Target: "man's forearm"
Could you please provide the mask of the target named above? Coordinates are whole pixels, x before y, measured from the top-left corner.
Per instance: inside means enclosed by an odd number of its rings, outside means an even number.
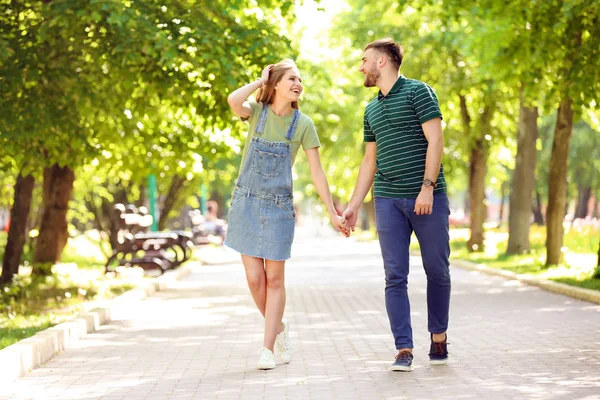
[[[356,186],[349,203],[350,206],[355,209],[358,209],[364,200],[372,185],[373,185],[374,177],[377,169],[374,161],[367,158],[365,158],[361,164],[359,171],[357,182]]]
[[[429,179],[435,183],[437,179],[440,169],[441,162],[443,153],[443,138],[433,140],[429,140],[426,156],[426,161],[424,179]]]
[[[424,178],[436,182],[439,172],[443,153],[444,141],[442,130],[441,118],[435,118],[426,122],[422,125],[423,131],[428,143],[426,158]]]

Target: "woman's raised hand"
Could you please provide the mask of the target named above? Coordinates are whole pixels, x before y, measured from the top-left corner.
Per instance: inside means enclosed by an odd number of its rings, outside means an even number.
[[[267,65],[263,70],[261,76],[261,81],[264,86],[268,81],[269,75],[271,70],[273,66],[273,64],[269,64],[271,65]]]

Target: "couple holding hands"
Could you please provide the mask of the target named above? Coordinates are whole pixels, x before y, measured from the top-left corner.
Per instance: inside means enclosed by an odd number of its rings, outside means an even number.
[[[427,278],[428,327],[431,341],[429,357],[432,364],[445,364],[448,359],[446,333],[448,322],[451,283],[449,269],[449,207],[441,158],[443,151],[442,116],[437,99],[432,89],[425,83],[398,74],[404,57],[402,47],[390,38],[369,43],[364,50],[360,71],[364,76],[364,87],[379,87],[379,94],[367,105],[364,115],[365,154],[359,170],[356,186],[346,209],[340,217],[334,207],[326,176],[319,157],[320,142],[313,121],[299,111],[299,101],[303,88],[301,74],[292,60],[285,60],[264,69],[261,78],[236,90],[229,95],[228,102],[235,114],[250,123],[240,170],[230,205],[226,246],[240,252],[252,298],[265,319],[264,343],[257,365],[258,370],[276,368],[275,355],[285,364],[292,360],[288,320],[283,319],[286,297],[284,280],[285,260],[289,260],[295,225],[293,197],[292,167],[300,146],[305,151],[315,188],[325,205],[334,228],[348,237],[355,226],[359,208],[373,184],[377,231],[382,253],[386,283],[385,302],[397,352],[391,368],[395,371],[410,371],[413,367],[413,345],[407,282],[409,270],[409,248],[411,233],[415,233],[420,244],[423,263]],[[246,101],[257,90],[256,102]]]

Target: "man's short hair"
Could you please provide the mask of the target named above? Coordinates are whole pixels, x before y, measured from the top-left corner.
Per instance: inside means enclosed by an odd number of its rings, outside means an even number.
[[[372,48],[380,52],[385,54],[388,58],[391,63],[399,70],[403,60],[403,48],[391,38],[385,38],[383,39],[377,40],[368,44],[364,50],[365,51]]]

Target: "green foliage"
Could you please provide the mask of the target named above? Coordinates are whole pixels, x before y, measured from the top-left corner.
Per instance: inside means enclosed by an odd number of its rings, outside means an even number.
[[[574,125],[570,148],[569,165],[569,177],[568,175],[570,197],[573,197],[577,190],[577,185],[580,184],[597,189],[600,184],[600,164],[598,160],[600,159],[600,130],[592,128],[585,120],[579,120]],[[538,159],[536,170],[537,182],[547,182],[548,178],[553,138],[556,121],[555,116],[549,116],[541,119],[540,124],[540,133]],[[548,196],[547,187],[544,183],[536,186],[546,198]]]
[[[469,161],[469,150],[474,142],[483,138],[484,145],[490,149],[493,158],[501,161],[495,179],[490,179],[491,183],[497,187],[507,179],[507,171],[513,161],[510,150],[517,145],[511,138],[516,130],[517,106],[515,102],[518,91],[507,79],[498,79],[498,68],[483,68],[480,55],[490,47],[483,46],[482,37],[487,29],[486,21],[469,19],[464,13],[454,19],[450,18],[442,3],[414,2],[399,5],[392,1],[380,1],[375,4],[359,0],[351,2],[351,10],[339,16],[337,30],[348,33],[347,37],[340,37],[334,40],[338,46],[347,49],[342,54],[355,59],[351,69],[356,70],[364,47],[370,41],[385,37],[392,37],[404,46],[405,58],[401,71],[405,76],[425,81],[433,87],[439,100],[444,118],[445,152],[443,162],[451,193],[465,190],[464,178]],[[466,122],[461,105],[460,96],[464,98],[470,123]],[[492,118],[489,123],[483,117],[484,108]],[[355,82],[362,83],[359,74],[355,74]]]
[[[443,161],[451,194],[465,190],[470,147],[474,140],[484,137],[490,153],[486,186],[499,190],[502,183],[508,181],[514,165],[520,88],[524,89],[527,104],[538,106],[541,112],[540,153],[538,165],[537,185],[543,196],[547,196],[547,179],[552,141],[551,127],[558,101],[566,95],[573,97],[576,109],[584,111],[585,120],[596,130],[573,140],[573,146],[581,149],[572,151],[571,181],[575,181],[575,165],[594,158],[592,137],[598,137],[598,98],[600,35],[598,20],[600,13],[598,2],[572,1],[532,2],[517,0],[501,3],[494,0],[446,0],[442,2],[425,0],[407,2],[354,0],[349,2],[350,7],[336,19],[336,34],[331,39],[335,53],[337,70],[349,68],[356,70],[362,49],[370,41],[384,37],[392,37],[401,43],[406,51],[402,71],[404,75],[428,82],[436,91],[444,117],[445,151]],[[494,111],[489,131],[482,123],[482,112],[487,107]],[[471,121],[467,127],[462,114],[459,96],[463,96]],[[587,170],[595,169],[595,162],[588,162]],[[351,85],[345,84],[342,89],[351,93]],[[574,143],[584,137],[587,141],[581,145]],[[369,97],[357,92],[361,101]],[[360,125],[359,119],[350,113],[356,124]],[[343,63],[355,58],[354,64]],[[355,73],[355,82],[360,80]]]
[[[98,246],[84,235],[70,240],[63,255],[64,263],[53,267],[53,274],[47,277],[31,276],[29,267],[21,268],[20,274],[14,276],[11,284],[0,288],[0,349],[32,335],[37,332],[62,322],[72,317],[81,310],[85,301],[111,298],[137,286],[140,284],[140,276],[133,271],[129,271],[118,278],[105,276],[103,267],[105,260]],[[5,239],[5,235],[0,235],[0,242]]]
[[[16,178],[17,174],[12,168],[8,167],[6,171],[0,170],[0,207],[4,208],[8,208],[12,203],[12,198],[14,195],[14,186],[16,182]]]
[[[3,44],[3,66],[1,109],[5,112],[0,123],[0,135],[10,146],[2,149],[17,160],[32,159],[41,166],[55,164],[76,166],[97,159],[112,158],[116,168],[126,168],[141,175],[164,170],[166,164],[182,169],[193,162],[192,153],[215,157],[213,150],[225,152],[230,146],[223,140],[212,140],[206,131],[222,131],[230,125],[231,117],[226,102],[227,95],[240,80],[245,80],[261,66],[274,60],[273,53],[288,53],[289,42],[279,34],[286,18],[245,6],[245,2],[150,1],[138,2],[125,0],[111,2],[73,1],[3,3],[1,40]],[[269,1],[270,6],[286,10],[292,5],[291,1]]]
[[[23,252],[22,263],[30,263],[33,258],[33,250],[30,244],[26,243],[24,247]],[[3,231],[0,231],[0,260],[3,260],[4,256],[4,250],[6,246],[7,240],[7,233]],[[0,271],[2,265],[0,263]]]
[[[571,182],[575,184],[580,184],[584,186],[598,188],[600,185],[600,131],[594,129],[584,121],[580,121],[574,125],[573,131],[573,135],[570,148],[570,161],[569,166],[570,170]]]
[[[0,2],[0,111],[0,188],[5,205],[10,206],[14,179],[19,168],[40,174],[41,168],[56,163],[77,169],[74,207],[68,214],[81,226],[93,219],[93,209],[113,200],[123,187],[131,201],[142,199],[148,174],[157,175],[159,193],[166,194],[174,176],[185,177],[187,192],[180,193],[180,204],[196,192],[201,182],[213,182],[229,190],[235,171],[227,160],[237,159],[240,150],[241,134],[226,102],[227,95],[241,83],[254,79],[263,66],[293,53],[290,42],[284,35],[294,15],[290,11],[294,3],[288,0],[261,1],[261,7],[242,1],[197,1],[193,0],[141,1],[122,0],[107,2],[92,0],[67,0],[63,1]]]
[[[81,305],[85,300],[110,298],[133,288],[134,284],[127,282],[109,282],[105,279],[97,279],[95,283],[90,282],[84,283],[78,282],[61,275],[38,279],[23,275],[15,276],[11,285],[3,288],[0,292],[0,350],[18,341],[31,336],[40,331],[65,321],[81,310]]]
[[[565,233],[564,241],[566,262],[561,265],[549,267],[545,267],[545,229],[541,227],[532,227],[531,238],[531,250],[528,254],[514,255],[506,255],[507,235],[506,230],[490,230],[486,236],[486,253],[469,253],[467,249],[465,232],[457,230],[452,231],[451,250],[452,258],[463,259],[483,264],[495,268],[501,268],[520,274],[529,274],[535,277],[552,280],[572,285],[596,290],[600,290],[600,279],[594,277],[597,257],[598,243],[600,239],[600,231],[598,227],[590,226],[578,227],[574,226]]]

